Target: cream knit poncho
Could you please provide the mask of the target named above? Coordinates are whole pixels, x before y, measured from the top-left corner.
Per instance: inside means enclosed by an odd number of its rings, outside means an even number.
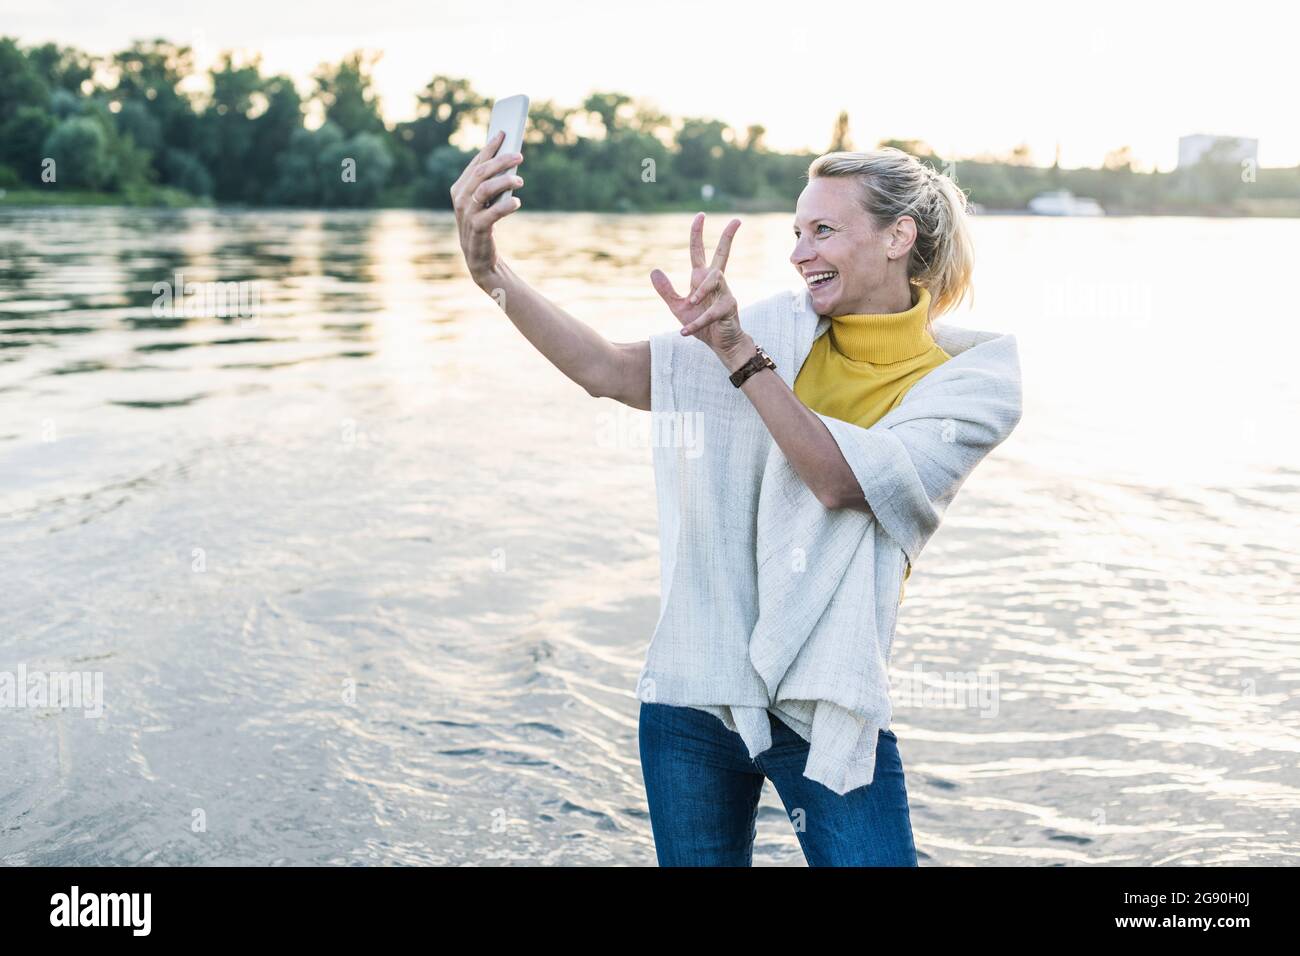
[[[674,330],[650,337],[653,452],[661,546],[661,609],[636,689],[641,700],[692,707],[712,713],[743,738],[751,759],[771,746],[769,711],[811,744],[803,775],[841,795],[873,781],[877,733],[892,722],[888,671],[905,563],[913,564],[963,482],[981,460],[1007,437],[1021,418],[1021,381],[1015,336],[934,323],[934,339],[952,357],[912,386],[900,404],[868,429],[820,414],[857,478],[873,514],[847,508],[827,509],[794,471],[747,397],[729,383],[725,369],[705,343]],[[805,289],[779,293],[740,310],[741,326],[774,358],[778,373],[791,387],[816,338],[830,328],[830,320],[815,314]]]

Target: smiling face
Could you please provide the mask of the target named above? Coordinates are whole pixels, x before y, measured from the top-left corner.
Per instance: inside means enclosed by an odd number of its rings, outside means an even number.
[[[915,223],[905,215],[888,229],[878,229],[860,201],[861,185],[853,176],[822,176],[811,179],[798,199],[794,224],[795,246],[789,259],[809,286],[815,312],[819,315],[834,316],[856,313],[893,313],[911,308],[912,298],[907,275],[907,261],[915,236]]]

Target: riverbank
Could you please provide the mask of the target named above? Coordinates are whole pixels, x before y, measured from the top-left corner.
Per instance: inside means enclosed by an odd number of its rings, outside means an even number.
[[[170,187],[153,187],[133,193],[109,193],[86,190],[42,189],[0,189],[0,207],[73,206],[106,206],[170,208],[209,207],[213,205],[211,201],[196,197],[184,191]]]
[[[134,193],[108,193],[83,190],[44,189],[0,189],[0,207],[81,206],[112,206],[154,208],[213,208],[269,211],[276,208],[306,208],[255,206],[217,203],[171,187],[154,187]],[[1300,218],[1300,198],[1280,199],[1241,199],[1228,203],[1189,207],[1161,205],[1108,208],[1105,215],[1113,217],[1294,218]],[[789,213],[792,204],[769,200],[715,199],[707,201],[661,203],[650,209],[626,208],[611,210],[545,210],[549,212],[599,212],[609,214],[649,214],[709,212],[714,213]],[[974,204],[977,215],[1014,216],[1036,215],[1024,207],[992,208]],[[324,211],[376,209],[421,211],[421,207],[403,203],[384,204],[368,207],[308,207]]]

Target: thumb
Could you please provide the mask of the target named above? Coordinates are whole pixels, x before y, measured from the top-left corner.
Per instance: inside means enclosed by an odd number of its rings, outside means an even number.
[[[650,277],[653,286],[666,303],[671,306],[682,299],[676,292],[670,280],[662,270],[656,268],[651,272]]]

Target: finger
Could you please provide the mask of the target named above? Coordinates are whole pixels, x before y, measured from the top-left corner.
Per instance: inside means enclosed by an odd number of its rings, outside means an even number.
[[[681,298],[676,292],[671,282],[665,273],[657,268],[651,271],[650,278],[653,286],[668,305],[672,306],[680,302]]]
[[[471,170],[494,154],[504,140],[505,130],[499,130],[471,159],[458,179],[457,184],[466,179]]]
[[[479,186],[493,179],[503,177],[507,179],[514,174],[513,167],[523,160],[519,153],[510,153],[503,156],[499,156],[482,164],[474,170],[467,185],[472,190],[474,195],[478,195],[488,198],[496,193],[478,192]],[[495,192],[499,192],[507,187],[495,187]]]
[[[469,195],[471,199],[478,186],[489,177],[522,161],[522,156],[516,153],[496,158],[476,165],[472,163],[452,187],[453,207],[459,209],[463,196]]]
[[[505,134],[505,130],[499,130],[496,134],[487,141],[476,156],[476,161],[482,161],[494,155],[504,142]]]
[[[689,303],[695,304],[703,300],[705,296],[717,290],[722,279],[722,273],[716,269],[711,269],[689,297]]]
[[[467,257],[471,255],[480,258],[489,257],[494,249],[493,231],[497,222],[518,209],[521,203],[516,196],[498,203],[477,213],[470,219],[467,246]]]
[[[476,195],[477,187],[485,181],[522,162],[522,155],[518,153],[508,153],[493,158],[466,170],[466,179],[462,189]]]
[[[705,264],[704,255],[703,233],[704,213],[699,212],[693,221],[691,229],[690,244],[690,252],[692,268],[703,268]]]
[[[723,231],[718,244],[711,264],[714,269],[725,270],[730,251],[733,238],[741,223],[740,219],[733,219]]]
[[[522,203],[518,197],[512,196],[508,200],[495,202],[492,206],[484,207],[476,213],[473,219],[474,227],[488,232],[496,222],[518,209]]]
[[[477,204],[481,206],[487,203],[505,190],[521,187],[524,180],[511,172],[485,181],[478,185],[471,194],[471,199]]]
[[[723,298],[716,302],[703,314],[683,327],[683,334],[693,335],[710,324],[728,316],[732,310],[732,305],[727,298]]]

